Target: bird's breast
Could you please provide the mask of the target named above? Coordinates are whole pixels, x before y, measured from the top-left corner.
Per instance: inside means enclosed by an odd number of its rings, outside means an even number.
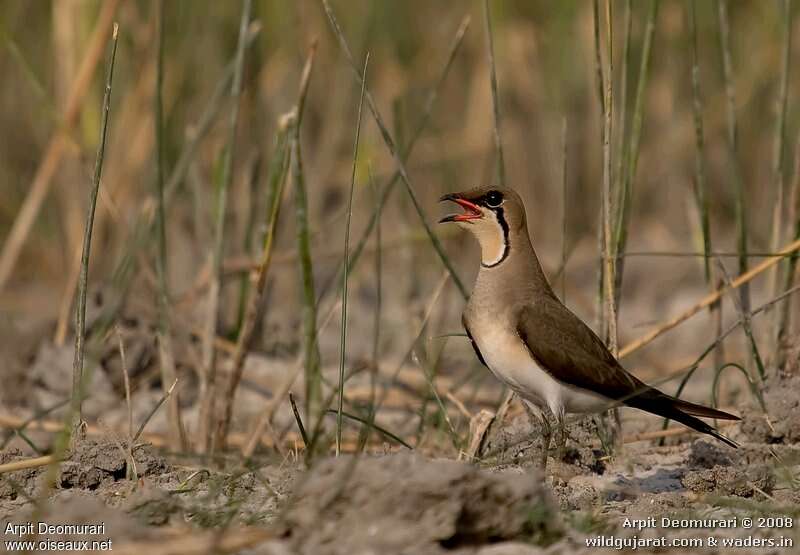
[[[469,328],[478,349],[492,373],[524,398],[541,406],[550,406],[555,400],[555,381],[536,364],[521,339],[511,327],[499,318],[474,318],[469,321]]]
[[[576,389],[557,380],[545,369],[539,366],[512,324],[511,320],[507,319],[501,314],[490,315],[465,312],[465,322],[473,339],[487,366],[496,377],[510,387],[523,398],[541,407],[550,409],[553,413],[570,412],[593,412],[604,403],[603,399],[587,391]]]

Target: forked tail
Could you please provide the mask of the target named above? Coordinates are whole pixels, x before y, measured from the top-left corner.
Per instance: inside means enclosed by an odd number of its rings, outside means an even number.
[[[723,435],[713,427],[696,417],[712,418],[726,420],[741,420],[737,416],[715,409],[692,403],[669,396],[654,389],[646,394],[634,397],[625,402],[628,405],[676,421],[699,432],[710,435],[734,448],[740,447],[737,443]]]

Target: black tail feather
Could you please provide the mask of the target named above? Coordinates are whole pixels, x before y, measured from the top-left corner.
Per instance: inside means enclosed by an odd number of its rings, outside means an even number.
[[[698,417],[712,418],[726,420],[733,420],[737,421],[741,418],[734,415],[720,410],[693,403],[665,395],[679,411]]]
[[[696,414],[707,417],[731,420],[739,420],[739,417],[720,411],[673,398],[663,394],[656,396],[639,396],[629,399],[625,404],[681,423],[690,428],[702,433],[710,435],[722,442],[734,448],[740,447],[737,443],[723,435],[717,429],[691,414]]]
[[[712,436],[726,444],[734,448],[740,448],[737,443],[723,435],[716,429],[710,425],[695,417],[682,412],[679,410],[675,410],[675,414],[666,416],[666,417],[679,422],[699,432],[707,434]]]

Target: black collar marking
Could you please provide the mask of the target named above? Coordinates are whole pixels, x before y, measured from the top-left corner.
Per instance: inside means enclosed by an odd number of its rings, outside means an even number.
[[[500,259],[492,264],[485,264],[481,261],[481,266],[485,268],[492,268],[497,266],[507,258],[510,250],[509,237],[509,228],[505,219],[502,206],[499,207],[493,210],[497,217],[498,222],[499,222],[503,232],[503,241],[504,249]]]

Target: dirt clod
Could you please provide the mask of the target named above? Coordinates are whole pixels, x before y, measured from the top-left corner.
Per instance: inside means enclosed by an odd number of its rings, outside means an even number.
[[[20,470],[3,477],[4,479],[0,478],[0,500],[15,500],[21,495],[32,496],[36,487],[37,477],[41,468],[30,468],[28,469]],[[0,451],[0,464],[10,463],[31,458],[23,454],[19,449],[12,448],[4,451]]]
[[[37,514],[35,507],[30,507],[14,516],[13,521],[22,523],[37,520],[53,525],[66,524],[75,524],[102,525],[102,529],[98,530],[96,534],[42,534],[37,539],[61,540],[70,540],[77,541],[91,539],[100,541],[110,539],[117,544],[132,540],[142,540],[154,536],[154,532],[138,523],[130,516],[115,507],[110,507],[95,495],[85,491],[73,490],[61,490],[43,505],[43,513]]]
[[[733,462],[730,455],[722,448],[718,444],[703,440],[697,440],[692,444],[687,463],[691,469],[701,468],[708,469],[718,465],[721,466],[730,466]]]
[[[168,523],[172,515],[178,513],[182,510],[180,499],[176,496],[155,487],[146,487],[138,490],[126,501],[123,507],[125,511],[141,523],[150,526],[162,526]]]
[[[559,529],[555,516],[556,509],[538,473],[487,472],[468,464],[442,460],[431,461],[408,453],[376,458],[343,457],[322,461],[304,477],[300,477],[284,519],[294,545],[300,553],[331,554],[360,552],[409,553],[437,552],[438,546],[452,548],[523,537],[542,540],[556,538]]]
[[[786,444],[800,443],[800,375],[774,375],[769,378],[763,393],[765,405],[767,407],[769,420],[757,406],[749,409],[744,413],[741,428],[742,432],[753,442],[773,444],[779,443]]]
[[[87,439],[77,444],[67,461],[62,462],[61,473],[58,483],[61,488],[97,489],[98,487],[124,479],[126,475],[128,462],[119,445],[112,441],[103,441],[92,439]],[[160,457],[148,446],[142,446],[134,450],[134,456],[138,477],[163,473],[167,469],[166,462]]]
[[[715,465],[713,468],[687,472],[682,480],[683,485],[688,489],[696,493],[711,493],[736,496],[749,498],[762,493],[770,493],[775,485],[775,477],[766,466],[760,465],[751,466],[745,470],[733,467]]]
[[[494,425],[490,428],[484,443],[483,452],[502,464],[517,464],[539,462],[541,455],[543,434],[539,423],[531,423],[527,415],[522,414],[500,426]],[[603,474],[605,467],[601,450],[590,447],[598,437],[595,423],[590,417],[567,421],[567,438],[562,460],[557,462],[564,463],[571,467],[569,474]],[[550,457],[555,456],[555,438],[550,447]]]

